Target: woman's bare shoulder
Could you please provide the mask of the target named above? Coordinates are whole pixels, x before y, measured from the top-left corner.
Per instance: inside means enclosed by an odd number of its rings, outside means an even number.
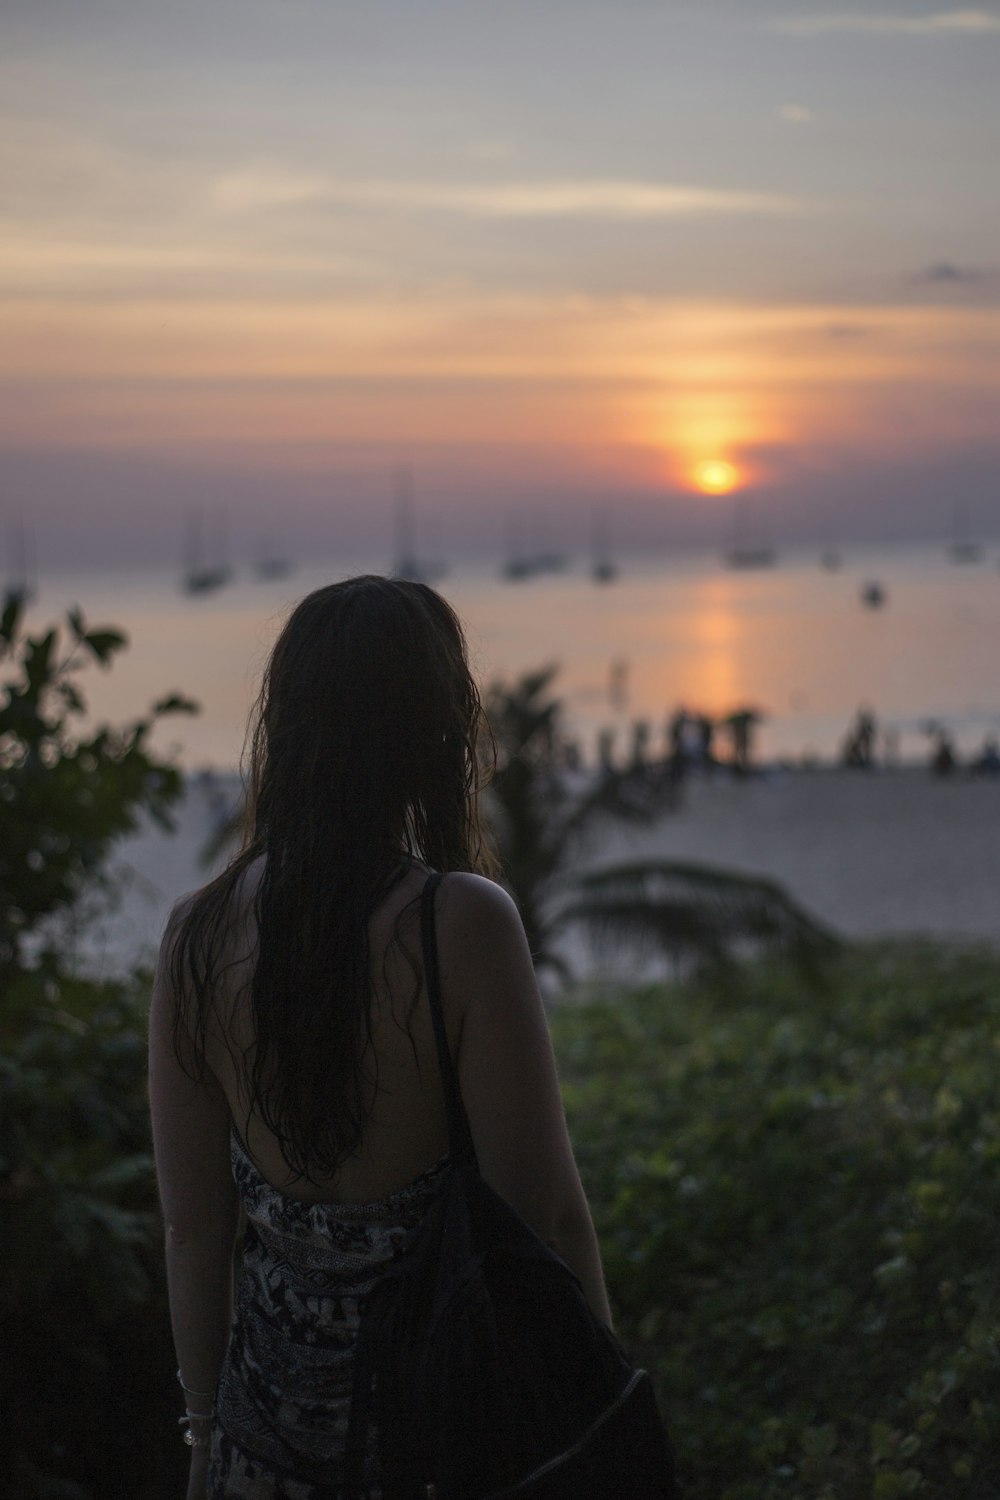
[[[502,992],[524,991],[526,980],[533,990],[534,980],[526,935],[515,901],[505,889],[489,879],[469,873],[448,874],[438,894],[437,929],[443,983],[464,1011],[474,999],[495,1003]]]
[[[443,880],[437,897],[437,907],[442,925],[460,924],[494,932],[519,929],[521,925],[517,907],[511,896],[501,885],[486,877],[467,872],[453,872]]]

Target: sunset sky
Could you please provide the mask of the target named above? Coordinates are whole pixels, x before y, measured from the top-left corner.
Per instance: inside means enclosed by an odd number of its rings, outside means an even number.
[[[946,8],[900,0],[851,5],[793,0],[25,0],[5,0],[0,21],[0,569],[19,516],[36,526],[42,558],[58,563],[174,556],[192,512],[226,503],[234,549],[273,535],[295,549],[379,544],[391,534],[393,474],[410,467],[422,533],[437,547],[499,547],[511,525],[539,525],[551,541],[576,539],[603,507],[620,544],[713,542],[742,487],[773,536],[803,541],[949,535],[957,502],[981,534],[1000,536],[1000,4]]]

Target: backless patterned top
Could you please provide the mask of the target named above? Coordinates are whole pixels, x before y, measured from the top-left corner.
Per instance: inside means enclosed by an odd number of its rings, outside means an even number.
[[[336,1500],[340,1493],[353,1373],[353,1353],[363,1301],[384,1270],[402,1253],[409,1231],[421,1220],[446,1172],[447,1158],[383,1200],[360,1204],[308,1203],[288,1198],[264,1179],[234,1127],[231,1131],[232,1168],[247,1220],[238,1275],[232,1334],[218,1389],[208,1488],[210,1500],[236,1496],[252,1500]],[[365,1467],[366,1498],[380,1500],[374,1434],[370,1432]]]

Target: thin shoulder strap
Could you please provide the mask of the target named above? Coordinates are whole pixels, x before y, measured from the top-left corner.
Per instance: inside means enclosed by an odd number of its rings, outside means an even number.
[[[435,912],[435,895],[443,876],[435,871],[426,881],[421,898],[421,927],[424,973],[446,1106],[449,1151],[454,1162],[467,1161],[478,1171],[478,1163],[456,1071],[449,1047],[441,1003]]]

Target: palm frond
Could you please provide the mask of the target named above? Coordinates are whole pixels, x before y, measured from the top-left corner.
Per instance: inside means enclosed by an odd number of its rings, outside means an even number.
[[[722,964],[748,947],[778,949],[815,976],[821,963],[841,946],[838,936],[799,905],[774,880],[695,863],[653,861],[607,867],[578,875],[567,883],[572,895],[558,913],[558,923],[583,923],[596,947],[641,947],[676,957],[687,956]]]
[[[555,665],[550,665],[521,678],[513,689],[495,683],[487,695],[486,704],[487,715],[495,736],[499,757],[497,770],[501,774],[507,762],[521,759],[533,763],[551,761],[561,709],[560,701],[548,695],[548,688],[558,669]]]
[[[606,818],[622,822],[643,822],[656,819],[675,809],[679,799],[679,786],[666,764],[604,769],[574,804],[563,824],[562,832],[563,842],[567,844],[576,836]]]

